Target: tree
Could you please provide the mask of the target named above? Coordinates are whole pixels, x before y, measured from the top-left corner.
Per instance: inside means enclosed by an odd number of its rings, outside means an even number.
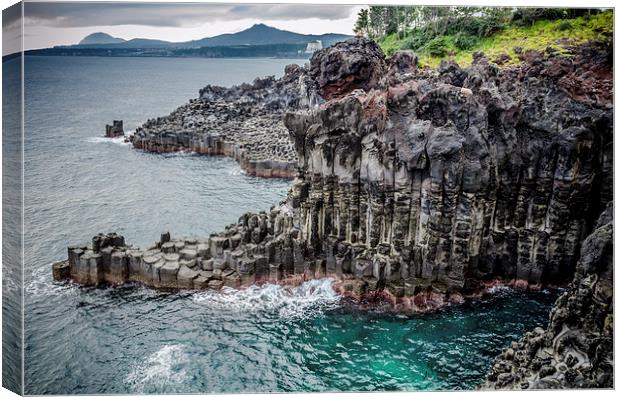
[[[369,22],[368,9],[361,9],[358,14],[358,17],[354,28],[354,32],[358,35],[363,36],[369,36]]]

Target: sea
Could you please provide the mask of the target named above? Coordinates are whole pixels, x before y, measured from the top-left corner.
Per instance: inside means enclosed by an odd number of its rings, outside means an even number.
[[[283,179],[264,179],[246,175],[232,159],[183,153],[160,155],[137,151],[119,139],[104,139],[105,124],[121,118],[128,133],[149,119],[165,115],[197,95],[199,89],[208,84],[231,86],[269,75],[282,76],[285,65],[304,60],[268,59],[136,58],[26,56],[24,63],[25,130],[24,137],[24,373],[26,394],[187,393],[462,390],[471,390],[483,381],[496,354],[536,326],[545,327],[558,291],[525,292],[499,288],[483,298],[427,314],[402,315],[374,310],[361,310],[334,292],[331,279],[313,280],[296,287],[266,285],[237,290],[169,293],[134,285],[95,288],[52,282],[51,263],[67,258],[66,246],[87,242],[97,233],[117,232],[125,236],[126,242],[145,248],[167,230],[174,236],[205,237],[236,221],[244,212],[267,210],[284,199],[291,181]],[[3,313],[19,319],[19,301],[3,300]],[[5,342],[16,348],[22,348],[18,333],[5,332]],[[19,59],[3,62],[3,68],[18,68]]]

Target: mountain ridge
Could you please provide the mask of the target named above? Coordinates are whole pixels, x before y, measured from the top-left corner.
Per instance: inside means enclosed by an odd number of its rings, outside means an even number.
[[[236,33],[227,33],[195,40],[180,42],[171,42],[162,40],[139,38],[128,40],[115,38],[108,34],[100,32],[91,34],[82,39],[78,44],[64,47],[97,48],[120,48],[125,49],[148,48],[191,48],[250,45],[295,44],[303,44],[320,40],[325,47],[347,39],[353,36],[338,33],[312,34],[303,34],[279,29],[260,23]]]

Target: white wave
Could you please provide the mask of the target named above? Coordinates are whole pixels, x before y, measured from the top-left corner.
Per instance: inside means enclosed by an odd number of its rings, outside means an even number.
[[[329,278],[307,281],[296,287],[284,286],[273,284],[266,284],[259,286],[254,285],[243,289],[237,289],[225,287],[219,291],[206,291],[194,294],[193,299],[196,303],[202,304],[218,310],[244,312],[256,312],[265,311],[278,313],[279,317],[287,319],[291,318],[295,319],[316,316],[329,309],[337,307],[341,298],[332,287],[334,280]]]
[[[88,142],[93,143],[110,143],[119,145],[124,146],[130,146],[132,142],[125,142],[125,138],[124,136],[120,136],[120,137],[111,138],[103,137],[91,137],[87,139]]]
[[[40,297],[43,296],[63,296],[69,293],[76,293],[77,291],[76,285],[71,283],[54,283],[51,271],[51,264],[41,267],[40,267],[32,271],[28,281],[25,285],[25,291],[27,295]]]
[[[135,365],[125,379],[125,383],[135,392],[140,393],[144,392],[149,393],[155,393],[175,390],[175,386],[186,382],[188,378],[187,372],[183,367],[189,363],[189,358],[181,345],[165,345],[145,359]]]
[[[233,176],[246,175],[246,173],[243,169],[235,167],[234,167],[230,169],[229,168],[228,175]]]
[[[188,157],[197,156],[197,153],[193,151],[189,150],[180,150],[175,152],[165,153],[161,154],[161,156],[166,157]]]
[[[500,294],[507,293],[512,291],[512,288],[509,287],[504,285],[496,285],[487,289],[486,292],[490,294]]]

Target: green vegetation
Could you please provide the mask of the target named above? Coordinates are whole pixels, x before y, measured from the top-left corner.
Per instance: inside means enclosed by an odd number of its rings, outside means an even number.
[[[356,33],[376,40],[387,55],[392,55],[396,50],[411,49],[417,53],[422,65],[437,66],[443,58],[451,57],[462,66],[472,63],[472,51],[481,50],[493,61],[499,54],[506,54],[511,58],[503,65],[513,65],[519,62],[515,49],[544,51],[548,48],[553,48],[559,55],[568,53],[566,46],[579,44],[592,40],[610,40],[613,35],[613,10],[606,11],[587,9],[539,8],[450,7],[425,7],[421,6],[403,7],[373,6],[360,12],[355,29]]]

